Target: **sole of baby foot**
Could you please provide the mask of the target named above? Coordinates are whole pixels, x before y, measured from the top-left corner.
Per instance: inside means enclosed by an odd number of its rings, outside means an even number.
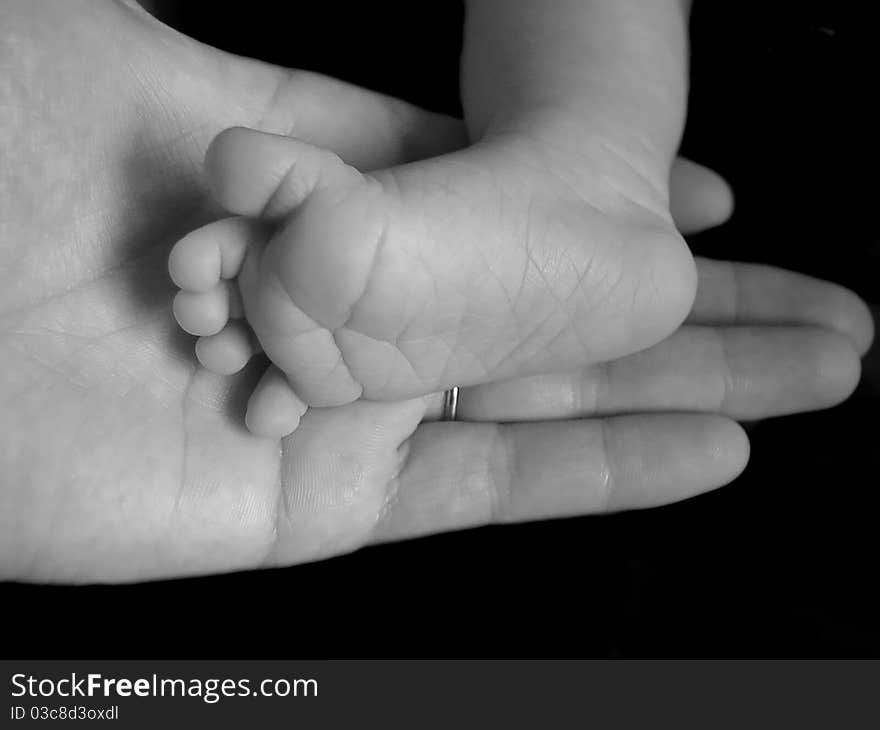
[[[177,253],[181,260],[202,258],[202,271],[175,280],[204,288],[227,275],[237,275],[245,316],[270,360],[284,373],[299,398],[312,406],[334,406],[360,398],[398,400],[442,389],[615,358],[654,344],[676,329],[690,309],[696,286],[694,262],[671,222],[608,195],[598,205],[559,187],[530,188],[514,175],[493,176],[462,152],[366,178],[331,153],[285,137],[237,129],[222,133],[211,146],[207,160],[210,183],[219,202],[231,213],[244,216],[188,236],[194,254]],[[253,217],[273,226],[267,238],[255,241]],[[219,298],[213,287],[201,294]]]

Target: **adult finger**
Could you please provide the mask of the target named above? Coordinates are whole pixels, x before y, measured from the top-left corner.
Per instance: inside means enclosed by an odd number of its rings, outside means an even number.
[[[672,215],[679,230],[685,234],[695,233],[722,224],[728,220],[733,212],[734,200],[731,188],[719,174],[704,166],[682,157],[677,157],[672,167],[670,177],[670,206]]]
[[[802,274],[766,265],[711,260],[697,257],[698,282],[696,298],[686,323],[696,325],[726,326],[735,325],[812,325],[833,330],[850,339],[859,354],[864,354],[871,345],[874,330],[872,317],[867,306],[856,294],[842,286]]]
[[[609,419],[506,425],[442,423],[422,425],[412,437],[408,461],[398,477],[396,490],[373,534],[373,541],[385,541],[489,524],[583,515],[660,505],[684,499],[728,483],[740,473],[748,460],[748,441],[742,429],[730,419],[708,415],[666,414],[615,417]]]
[[[719,413],[738,420],[765,418],[830,407],[845,400],[856,387],[860,373],[860,358],[848,340],[832,331],[810,327],[740,327],[718,328],[687,326],[656,346],[636,354],[572,372],[539,375],[460,389],[457,418],[467,421],[537,421],[629,413],[685,411]],[[439,418],[442,407],[439,395],[430,401],[427,418]]]

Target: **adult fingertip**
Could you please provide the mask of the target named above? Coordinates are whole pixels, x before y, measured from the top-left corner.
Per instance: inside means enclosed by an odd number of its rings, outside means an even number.
[[[679,502],[721,487],[734,480],[746,467],[749,457],[749,442],[744,430],[734,421],[719,414],[671,413],[611,418],[606,421],[606,428],[614,428],[606,439],[611,487],[605,509],[611,511],[648,508]]]
[[[733,215],[735,200],[731,186],[720,174],[707,167],[680,157],[674,165],[670,181],[670,203],[672,215],[679,229],[686,234],[695,233],[724,224]]]
[[[690,489],[687,493],[683,492],[679,495],[679,499],[685,499],[720,488],[734,481],[746,468],[750,454],[750,443],[746,432],[739,423],[725,416],[713,414],[705,414],[692,424],[691,449],[688,460],[684,460],[678,479]]]
[[[861,358],[852,341],[840,333],[827,331],[823,331],[818,335],[811,356],[811,366],[810,391],[815,394],[817,408],[830,408],[843,402],[854,392],[861,378]]]
[[[871,310],[867,304],[853,292],[844,288],[841,295],[842,301],[838,309],[835,325],[840,332],[848,335],[852,342],[859,356],[864,356],[873,344],[875,333],[875,325]]]
[[[750,455],[750,443],[747,433],[741,425],[732,419],[720,416],[712,416],[716,421],[712,429],[706,429],[713,434],[714,443],[709,450],[712,460],[714,483],[708,489],[719,488],[735,480],[745,469],[748,463]]]
[[[704,168],[712,181],[710,187],[712,194],[704,202],[706,207],[707,225],[714,226],[721,225],[731,218],[735,209],[735,196],[732,188],[725,178],[715,171],[708,168]]]
[[[810,282],[814,288],[812,295],[813,323],[829,328],[847,338],[861,357],[870,349],[873,342],[875,326],[871,309],[857,294],[844,286],[832,282],[812,279]]]

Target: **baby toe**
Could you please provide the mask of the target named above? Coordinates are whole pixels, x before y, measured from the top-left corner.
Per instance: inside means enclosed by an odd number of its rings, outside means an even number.
[[[204,229],[198,229],[177,242],[171,250],[168,263],[169,273],[173,282],[181,289],[196,292],[204,292],[214,288],[220,279],[221,265],[220,251],[212,237],[204,235]]]
[[[199,361],[205,368],[219,375],[231,375],[243,369],[250,359],[258,351],[251,333],[244,321],[232,320],[218,333],[210,336],[202,337],[196,342],[196,354]]]
[[[218,334],[225,326],[229,318],[230,285],[225,282],[221,282],[212,289],[204,293],[200,293],[185,291],[178,292],[173,303],[173,313],[180,327],[190,334],[198,336],[206,336]]]
[[[240,271],[245,254],[249,246],[263,238],[263,226],[257,222],[245,218],[235,217],[216,221],[192,232],[176,243],[169,256],[169,274],[176,285],[182,289],[194,292],[208,292],[222,279],[234,278]]]
[[[296,394],[287,380],[283,372],[274,365],[270,365],[252,394],[247,405],[246,424],[252,434],[262,437],[280,439],[292,433],[297,427],[307,407]]]

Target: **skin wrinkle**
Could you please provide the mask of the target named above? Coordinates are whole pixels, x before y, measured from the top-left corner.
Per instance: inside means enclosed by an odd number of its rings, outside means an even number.
[[[291,504],[291,497],[290,492],[295,487],[291,484],[286,485],[282,483],[278,496],[279,509],[277,511],[279,515],[283,518],[288,533],[294,533],[294,516]],[[276,521],[276,541],[278,540],[281,532],[277,527]]]
[[[640,308],[638,304],[640,298],[647,298],[649,302],[664,302],[663,286],[659,282],[654,266],[645,266],[642,271],[639,284],[633,290],[633,296],[632,303],[633,311],[638,311]]]
[[[522,275],[516,292],[512,297],[512,311],[516,313],[519,303],[523,301],[523,293],[525,289],[532,260],[532,256],[530,254],[528,241],[530,240],[527,235],[524,240],[524,244],[526,252],[526,259],[523,263],[522,270]],[[530,206],[532,204],[530,200]]]
[[[566,320],[566,326],[559,328],[557,332],[545,345],[543,349],[548,351],[553,349],[557,342],[572,332],[575,332],[575,337],[584,353],[584,357],[589,360],[594,358],[585,351],[586,346],[581,337],[577,335],[577,330],[572,324],[570,318],[563,314],[563,316]]]
[[[361,545],[379,541],[383,532],[389,532],[395,511],[400,503],[401,475],[408,466],[412,449],[412,440],[415,430],[403,440],[396,450],[398,460],[397,465],[391,477],[386,484],[382,503],[372,527],[361,543]]]
[[[418,380],[427,385],[412,363],[412,359],[403,351],[407,344],[417,344],[421,342],[427,342],[431,343],[439,341],[445,345],[447,352],[445,364],[441,369],[438,377],[444,380],[448,380],[445,375],[449,373],[449,365],[453,353],[461,351],[461,345],[457,348],[444,336],[465,330],[465,325],[461,324],[457,327],[445,332],[432,333],[421,337],[395,341],[394,346],[404,357],[410,365],[411,371]],[[488,367],[478,351],[467,349],[468,353],[483,366],[483,375],[489,374]],[[374,340],[378,342],[388,344],[383,340]]]
[[[584,300],[593,300],[593,309],[601,308],[602,304],[618,290],[624,279],[622,270],[616,269],[616,275],[611,282],[607,283],[611,276],[608,266],[603,267],[596,263],[596,256],[592,256],[584,270],[580,273],[574,286],[566,296],[564,300],[566,304],[578,292],[582,292]],[[584,289],[585,283],[596,268],[601,272],[600,278],[592,282],[594,291],[588,293]],[[579,335],[580,327],[572,321],[572,329]],[[589,349],[583,341],[581,342],[585,356],[589,353]],[[577,270],[576,264],[572,259],[571,266]]]
[[[659,210],[650,207],[645,203],[636,200],[631,196],[627,195],[618,185],[614,183],[612,177],[600,172],[596,174],[603,180],[607,187],[617,193],[622,200],[625,200],[646,213],[650,216],[668,222],[669,218],[668,214],[664,214]]]
[[[66,354],[57,361],[50,361],[47,359],[43,359],[28,351],[21,345],[13,343],[12,346],[28,358],[44,367],[47,370],[63,378],[67,384],[85,391],[91,390],[97,386],[86,381],[78,381],[66,370],[61,366],[74,360],[76,356],[90,350],[96,343],[90,341]]]
[[[63,378],[66,383],[84,392],[95,390],[99,385],[90,385],[85,382],[78,382],[72,378],[70,374],[60,367],[58,363],[65,363],[69,358],[64,358],[57,363],[52,363],[44,361],[18,346],[12,345],[22,354],[48,371]],[[7,407],[28,394],[43,384],[43,380],[38,376],[11,397],[3,402]],[[139,386],[135,383],[126,391],[116,395],[123,399],[127,397]],[[179,392],[164,379],[161,381],[173,391]],[[195,371],[195,365],[192,370]]]
[[[729,413],[730,398],[736,392],[735,383],[736,379],[730,363],[728,344],[727,339],[722,330],[708,328],[708,332],[713,334],[719,355],[715,360],[720,367],[718,373],[719,391],[718,405],[716,409],[718,413]]]
[[[587,293],[583,288],[586,280],[590,278],[596,268],[598,268],[597,255],[591,256],[582,270],[580,268],[576,260],[568,250],[564,249],[559,253],[567,260],[570,269],[579,272],[575,284],[569,292],[563,299],[566,303],[579,291],[586,295]],[[598,282],[594,282],[594,288],[598,288],[604,283],[604,279],[608,277],[607,266],[601,269],[604,273]]]
[[[68,338],[84,340],[81,345],[66,353],[58,362],[52,362],[38,358],[26,349],[24,345],[11,341],[12,346],[25,356],[30,358],[64,378],[71,384],[81,388],[90,387],[77,382],[58,365],[71,361],[77,356],[99,348],[106,341],[123,333],[143,327],[167,316],[163,313],[155,315],[144,321],[138,322],[97,335],[76,335],[48,329],[44,330],[52,334],[62,335]],[[183,392],[166,379],[159,379],[174,392]],[[8,331],[12,334],[30,335],[39,337],[40,333],[31,333],[20,331]],[[192,364],[192,373],[196,370],[197,366]],[[186,364],[185,360],[179,360],[179,364]],[[130,371],[126,374],[132,376]],[[117,359],[117,363],[123,362]]]
[[[600,414],[608,412],[607,402],[613,399],[613,388],[615,362],[599,363],[589,371],[594,376],[590,380],[592,384],[589,410],[576,410],[575,413]],[[581,394],[581,407],[586,401],[583,385],[586,379],[580,378],[581,386],[578,390]]]
[[[560,314],[557,309],[553,309],[545,315],[539,323],[532,327],[531,332],[524,337],[520,337],[516,345],[500,358],[494,367],[496,371],[505,360],[510,361],[515,360],[519,353],[526,349],[537,337],[539,333],[543,333],[548,322],[555,317]],[[549,349],[558,338],[567,333],[563,326],[542,349]]]
[[[456,345],[449,342],[449,340],[442,336],[438,337],[435,336],[431,339],[440,339],[445,346],[447,351],[443,367],[440,371],[440,378],[445,382],[449,380],[448,375],[453,354],[456,350]],[[482,362],[477,354],[477,353],[471,351],[470,354],[476,359]],[[459,330],[463,328],[459,325]],[[414,367],[412,372],[415,372]]]
[[[354,380],[350,370],[345,361],[341,347],[337,343],[337,358],[333,366],[328,371],[329,374],[336,372],[341,365],[346,371],[351,379]],[[359,383],[357,383],[360,388],[361,396],[363,393],[363,386]],[[334,336],[334,343],[335,341],[335,334]]]
[[[596,423],[599,430],[601,449],[601,467],[596,473],[600,474],[600,485],[602,496],[598,513],[609,511],[617,485],[613,471],[610,447],[611,440],[610,431],[613,427],[611,421],[607,419],[597,419]]]
[[[348,314],[343,326],[332,331],[334,340],[339,348],[336,336],[339,329],[348,329],[375,341],[385,343],[387,340],[377,340],[353,327],[349,324],[358,311],[376,279],[376,272],[384,250],[387,248],[389,237],[389,223],[386,217],[378,233],[364,288],[349,309]],[[412,372],[420,382],[424,383],[424,379],[412,362],[399,341],[401,334],[405,332],[407,327],[411,326],[411,322],[395,335],[394,342],[390,344],[401,353],[410,366]],[[449,373],[451,357],[441,372]],[[352,373],[352,379],[360,385],[363,391],[363,385]],[[455,347],[448,345],[450,354],[456,351]],[[482,360],[476,352],[471,352],[476,357],[485,366]],[[489,271],[494,271],[486,260],[486,266]],[[393,185],[397,186],[393,176],[389,176]],[[461,322],[458,328],[451,331],[461,331]],[[340,349],[344,361],[346,354]],[[436,335],[427,336],[434,340]]]
[[[180,120],[175,120],[177,131],[165,136],[160,140],[154,141],[147,139],[138,141],[142,144],[146,144],[150,152],[157,158],[163,158],[174,163],[167,169],[171,169],[185,163],[189,163],[189,170],[176,173],[172,176],[190,179],[196,181],[201,179],[202,175],[203,159],[196,150],[202,151],[203,145],[198,141],[207,138],[215,126],[207,121],[185,124]],[[167,116],[173,116],[172,112],[168,109]]]
[[[477,246],[476,251],[478,256],[482,259],[485,269],[498,284],[505,296],[512,305],[509,294],[504,286],[502,277],[497,273],[481,248]],[[465,322],[468,316],[475,316],[467,310],[471,308],[466,306],[459,316],[455,327],[445,334],[460,334],[466,331]],[[457,340],[455,345],[446,344],[449,348],[447,360],[441,372],[448,377],[452,364],[452,354],[461,350],[460,344]],[[492,370],[482,355],[476,350],[472,348],[467,348],[467,352],[481,364],[483,376],[487,376]],[[459,292],[465,302],[472,301],[469,290]]]
[[[401,336],[398,342],[403,344],[410,343],[418,343],[428,341],[434,338],[442,338],[458,331],[456,327],[451,329],[438,330],[430,334],[424,335],[417,337],[407,337]],[[484,316],[470,312],[465,312],[462,316],[462,322],[466,322],[468,319],[478,322],[484,320],[488,322],[493,322],[497,324],[497,320],[489,315]],[[467,329],[466,325],[461,325],[461,329]],[[369,336],[359,332],[365,337]],[[385,340],[380,341],[385,342]]]
[[[498,284],[500,289],[509,302],[511,301],[509,294],[504,286],[502,277],[497,273],[481,247],[477,246],[475,251],[482,261],[484,268]],[[465,321],[468,316],[474,317],[473,313],[467,310],[474,308],[472,307],[465,307],[464,311],[460,314],[455,328],[450,332],[457,333],[461,333],[465,331]],[[478,354],[475,350],[469,349],[470,354],[474,356],[481,364],[485,375],[491,372],[482,356]],[[465,302],[472,301],[469,289],[460,293]],[[450,368],[450,363],[448,360],[443,372],[448,373]],[[452,348],[450,352],[456,351],[456,348]],[[479,318],[479,314],[475,315]]]
[[[296,191],[293,181],[294,179],[294,174],[297,170],[299,161],[297,161],[286,170],[273,191],[255,218],[259,220],[273,219],[278,216],[270,215],[270,211],[274,210],[283,193],[288,193],[292,190],[295,190],[289,197],[304,199],[317,188],[317,184],[312,186],[308,191]],[[292,220],[294,216],[291,216],[287,221]]]
[[[537,333],[538,329],[543,327],[553,314],[553,311],[549,312],[541,321],[537,326],[533,327],[531,332],[524,338],[520,324],[520,319],[517,315],[517,311],[521,309],[520,304],[523,299],[523,293],[528,274],[533,262],[531,255],[527,252],[526,259],[522,268],[523,272],[516,293],[512,295],[508,295],[510,303],[510,310],[517,334],[517,344],[497,361],[494,368],[498,368],[505,359],[509,360],[513,359],[520,348],[525,346],[526,340],[530,340]]]
[[[439,287],[441,283],[451,284],[455,287],[455,282],[444,278],[431,272],[423,251],[424,246],[419,246],[415,253],[411,255],[410,251],[403,252],[416,262],[433,288],[433,296],[430,300],[426,298],[419,313],[412,316],[393,337],[394,345],[399,349],[404,341],[418,342],[444,333],[438,332],[416,338],[408,338],[407,334],[413,323],[413,319],[417,319],[424,315],[426,308],[430,307],[432,303],[441,299],[441,293]],[[430,238],[430,234],[425,226],[422,232],[421,240],[426,240]],[[466,299],[466,295],[462,297]]]
[[[57,330],[47,326],[31,330],[15,329],[5,330],[4,333],[26,337],[31,336],[38,337],[42,335],[58,335],[73,340],[83,340],[88,344],[96,344],[111,337],[128,331],[145,327],[167,317],[166,313],[157,313],[143,321],[140,321],[104,332],[92,335],[84,335]],[[75,350],[72,354],[77,354],[81,350]]]
[[[481,372],[481,378],[487,377],[498,365],[489,366],[484,356],[479,351],[472,349],[468,349],[467,352],[480,364]],[[448,372],[448,367],[447,369],[443,372]]]
[[[412,441],[419,438],[417,427],[403,440],[397,449],[398,465],[393,476],[386,485],[383,501],[380,509],[377,513],[376,519],[368,535],[366,535],[363,544],[371,542],[378,542],[399,537],[399,532],[395,526],[400,510],[406,510],[405,493],[401,488],[404,473],[411,467]]]
[[[623,164],[625,168],[631,171],[649,192],[649,198],[654,197],[658,198],[657,207],[645,201],[636,200],[632,195],[625,193],[615,185],[613,176],[600,172],[599,175],[606,184],[619,194],[621,198],[628,201],[652,215],[657,217],[664,221],[668,219],[669,202],[668,183],[660,184],[652,180],[650,176],[644,169],[640,169],[630,158],[628,154],[618,149],[607,139],[598,138],[600,145],[608,151],[614,159]]]
[[[400,488],[400,474],[406,465],[400,465],[395,473],[386,484],[385,495],[381,507],[377,513],[375,521],[371,528],[360,543],[362,545],[381,542],[384,534],[393,534],[392,524],[396,512],[399,508],[400,500],[399,496]]]
[[[555,311],[559,312],[564,314],[565,307],[563,301],[559,299],[553,286],[546,275],[542,265],[536,259],[531,247],[527,245],[526,252],[529,261],[532,262],[534,268],[544,285],[546,291],[552,299],[555,305]]]
[[[384,393],[392,379],[392,373],[390,369],[388,369],[385,374],[385,379],[380,389]],[[404,358],[409,366],[412,373],[418,377],[418,373],[416,373],[415,369],[412,364],[403,352],[398,348],[393,345],[387,345],[393,348],[402,354]],[[362,389],[363,392],[363,386]]]
[[[13,340],[10,343],[13,348],[33,362],[37,363],[46,369],[62,377],[66,383],[82,390],[87,390],[91,387],[85,383],[76,381],[71,375],[59,366],[59,363],[64,363],[69,358],[62,358],[57,362],[53,362],[39,357],[29,351],[22,345]]]
[[[558,305],[559,312],[566,320],[569,328],[561,330],[552,338],[547,347],[551,346],[562,336],[568,332],[573,333],[580,346],[583,356],[588,359],[593,358],[589,347],[583,338],[582,327],[573,319],[573,315],[569,313],[569,301],[578,290],[584,293],[584,299],[593,299],[593,310],[601,307],[603,302],[616,291],[622,278],[622,274],[619,275],[614,284],[610,287],[603,286],[608,276],[607,269],[602,269],[605,273],[597,283],[596,290],[600,293],[597,300],[597,292],[585,293],[583,287],[586,279],[596,266],[594,256],[588,263],[587,267],[579,275],[574,287],[568,292]],[[577,270],[575,262],[570,259],[572,267]]]
[[[281,455],[275,488],[275,497],[269,516],[270,531],[267,537],[266,546],[262,554],[255,563],[257,568],[267,568],[276,567],[280,559],[281,531],[279,527],[281,519],[286,518],[283,514],[283,489],[281,473],[284,456]]]
[[[393,348],[402,355],[409,367],[411,372],[415,378],[424,384],[421,374],[417,371],[412,362],[403,350],[393,344],[381,339],[377,339],[353,329],[348,329],[353,333],[371,340],[381,345]],[[349,368],[352,379],[361,389],[362,394],[364,391],[364,385],[357,379],[356,379]],[[340,359],[348,370],[342,348],[337,344],[340,354]],[[386,381],[386,385],[390,381],[391,373],[389,373]],[[336,333],[334,333],[334,342],[336,337]]]
[[[402,353],[402,348],[405,343],[417,343],[425,341],[431,341],[442,340],[447,347],[448,356],[446,363],[440,372],[445,374],[449,372],[449,364],[452,353],[460,351],[458,344],[452,344],[443,336],[458,334],[466,331],[465,321],[469,317],[480,319],[480,315],[475,315],[465,310],[459,316],[457,323],[449,330],[439,332],[435,331],[430,334],[415,338],[403,339],[399,336],[395,343]],[[484,375],[489,373],[485,362],[476,350],[467,349],[469,353],[483,365]],[[464,300],[469,299],[468,294],[459,292]],[[488,261],[484,259],[487,267],[491,271]],[[406,329],[402,334],[405,335]]]
[[[465,331],[465,320],[467,313],[466,308],[459,313],[457,322],[453,328],[444,332],[437,332],[417,338],[406,339],[407,330],[412,326],[412,319],[395,338],[394,345],[402,352],[407,342],[411,344],[420,342],[441,340],[446,347],[447,352],[444,365],[440,372],[444,380],[448,380],[448,375],[453,354],[456,350],[455,345],[449,341],[447,336],[456,334]],[[418,259],[427,273],[434,290],[434,297],[432,301],[439,301],[441,297],[439,289],[440,277],[431,276],[420,247]],[[425,308],[430,306],[426,300],[422,307],[422,311],[419,316],[423,316]],[[459,290],[459,295],[467,302],[468,296]],[[413,361],[403,353],[411,365]],[[452,285],[455,289],[455,281]]]
[[[26,310],[40,308],[95,284],[106,278],[111,277],[123,272],[127,269],[135,267],[151,257],[156,257],[156,250],[148,250],[132,259],[123,259],[107,266],[107,268],[97,273],[74,282],[60,290],[52,292],[41,298],[33,301],[24,303],[3,312],[1,318],[7,318]]]
[[[730,318],[734,324],[739,324],[741,320],[741,314],[740,297],[742,290],[742,283],[740,277],[740,268],[735,265],[728,267],[728,274],[730,278],[729,293],[729,301],[728,305],[730,314]]]
[[[515,430],[506,429],[499,425],[494,425],[494,437],[490,441],[489,454],[495,454],[495,458],[485,459],[486,469],[484,480],[487,502],[487,514],[483,524],[504,524],[511,521],[512,501],[512,487],[519,472]]]
[[[268,537],[266,548],[259,564],[263,567],[274,567],[277,563],[277,558],[280,554],[280,550],[282,530],[280,528],[281,520],[285,520],[288,530],[292,525],[285,495],[286,490],[283,477],[287,453],[286,443],[289,439],[282,439],[278,445],[278,453],[276,477],[270,491],[274,489],[275,497],[272,510],[269,514],[271,529],[271,533]]]
[[[261,105],[263,110],[253,127],[262,130],[268,128],[268,123],[272,113],[276,111],[283,93],[296,87],[296,71],[290,69],[274,68],[275,74],[271,90],[266,99]],[[287,136],[294,136],[293,132],[296,128],[298,120],[294,114],[293,105],[285,106],[285,112],[290,115],[289,119]]]
[[[180,512],[181,503],[185,489],[189,479],[188,459],[189,445],[189,436],[187,428],[187,422],[188,398],[186,397],[191,389],[196,376],[195,368],[189,378],[184,392],[184,396],[181,400],[181,453],[179,486],[172,507],[172,514]]]
[[[331,329],[335,340],[335,332],[340,329],[348,329],[356,332],[359,331],[349,325],[357,310],[362,307],[362,303],[376,277],[376,270],[383,253],[387,247],[390,224],[387,217],[383,216],[375,235],[372,247],[372,256],[364,277],[364,284],[360,293],[355,296],[353,301],[342,324]],[[379,195],[385,194],[384,186],[373,178],[365,178]],[[349,191],[346,197],[339,201],[338,205],[343,206],[348,196],[353,191]],[[289,290],[288,295],[293,299]]]
[[[642,294],[646,289],[653,293],[656,300],[659,293],[653,272],[653,267],[647,266],[644,270],[645,274],[641,278],[641,282],[632,288],[632,293],[630,301],[630,305],[631,311],[638,311],[639,307],[639,302]],[[647,278],[647,288],[644,283]]]
[[[498,288],[503,294],[512,310],[514,301],[504,284],[503,277],[496,271],[494,267],[480,247],[476,247],[476,251],[483,263],[485,269],[489,274],[493,280],[497,282]]]
[[[196,138],[199,133],[210,128],[209,122],[187,124],[182,120],[186,114],[180,112],[180,107],[171,102],[171,94],[158,79],[158,75],[153,65],[145,65],[140,69],[131,57],[124,60],[124,67],[128,73],[136,82],[127,87],[127,91],[136,95],[142,104],[135,109],[143,115],[143,110],[149,110],[149,114],[156,114],[176,130],[171,136],[164,138],[160,142],[152,143],[153,151],[173,161],[176,166],[181,160],[188,162],[193,174],[198,175],[201,168],[201,161],[196,154],[186,155],[184,151],[174,149],[179,143]],[[191,112],[189,108],[183,112]]]
[[[525,213],[525,228],[522,234],[522,246],[526,253],[526,260],[524,263],[522,277],[521,275],[516,293],[512,294],[504,288],[503,281],[499,278],[501,284],[510,305],[510,311],[515,313],[517,309],[517,305],[522,299],[523,293],[529,270],[529,264],[532,259],[530,252],[530,243],[532,240],[532,229],[534,218],[533,210],[534,206],[534,199],[530,196]],[[503,206],[504,202],[505,193],[499,185],[499,191],[500,195],[499,206]],[[513,203],[508,195],[508,202]]]
[[[539,177],[550,176],[560,184],[564,190],[572,194],[577,201],[586,205],[600,215],[610,215],[621,212],[616,206],[613,211],[591,199],[590,195],[581,189],[579,184],[562,172],[572,167],[570,150],[566,149],[564,153],[564,163],[559,165],[537,164],[533,162],[531,153],[519,153],[519,164],[524,165]],[[618,187],[611,184],[612,176],[602,173],[608,163],[584,152],[580,164],[599,176],[611,191],[622,200],[649,214],[653,218],[659,218],[667,223],[668,216],[622,192]],[[509,144],[512,149],[522,149],[518,142],[525,140],[547,151],[552,151],[554,146],[551,141],[543,138],[528,130],[500,133],[492,137],[511,137]],[[652,184],[648,178],[642,175],[604,140],[599,141],[609,154],[627,167],[661,200],[665,199],[662,189]]]
[[[50,516],[45,522],[46,527],[40,539],[32,541],[31,552],[27,571],[22,575],[29,575],[38,576],[55,574],[38,569],[41,563],[45,566],[51,566],[51,561],[46,560],[52,541],[46,537],[55,534],[63,534],[63,528],[58,526],[64,524],[63,513],[70,503],[71,495],[70,491],[62,492],[60,498],[57,497],[60,489],[60,480],[51,480],[53,497],[50,501],[52,506]],[[70,429],[67,444],[72,444],[83,426],[92,414],[86,413],[75,429]]]

